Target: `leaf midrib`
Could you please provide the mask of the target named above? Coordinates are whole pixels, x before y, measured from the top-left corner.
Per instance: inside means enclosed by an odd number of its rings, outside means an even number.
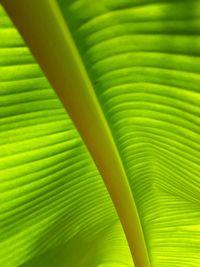
[[[3,0],[2,3],[16,25],[29,46],[62,102],[64,106],[69,113],[81,135],[93,158],[114,203],[126,235],[133,258],[135,267],[149,267],[150,265],[147,250],[140,220],[123,164],[109,126],[91,83],[80,56],[75,45],[68,28],[55,1],[47,1],[35,0],[29,3],[29,9],[24,8],[24,0],[17,0],[9,1]]]

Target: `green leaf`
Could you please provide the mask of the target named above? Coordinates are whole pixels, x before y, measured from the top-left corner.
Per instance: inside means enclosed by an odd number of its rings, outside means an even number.
[[[113,261],[131,264],[130,253],[125,238],[114,209],[100,177],[80,137],[49,84],[16,30],[1,7],[0,12],[0,35],[4,37],[0,41],[0,169],[0,266],[8,267],[21,266],[46,266],[51,267],[60,266],[97,266],[107,261]],[[108,240],[112,244],[113,254],[106,255],[107,250],[100,247]]]
[[[200,263],[200,226],[199,222],[200,214],[200,152],[200,107],[199,42],[200,22],[200,4],[199,0],[171,1],[100,1],[95,4],[89,0],[71,1],[32,1],[28,10],[24,6],[24,1],[3,1],[3,3],[24,37],[76,125],[102,176],[114,203],[126,235],[136,267],[149,266],[148,259],[153,267],[198,267]],[[104,240],[98,239],[96,234],[93,240],[99,244],[98,249],[88,254],[88,261],[84,266],[117,266],[119,253],[108,253],[116,241],[108,242],[110,234]],[[96,232],[103,231],[104,223],[97,223],[94,233],[90,230],[94,222],[104,216],[107,226],[117,220],[115,213],[106,212],[95,208],[95,215],[92,220],[89,214],[85,216],[86,226],[82,228],[78,223],[71,225],[78,227],[77,232],[87,228],[87,235],[89,247]],[[82,214],[90,208],[94,211],[93,201],[100,203],[94,190],[94,185],[88,186],[94,196],[88,199]],[[99,178],[97,178],[101,191],[100,195],[108,198],[102,201],[109,211],[113,208]],[[70,238],[62,243],[72,243],[72,248],[60,253],[66,257],[80,246]],[[14,162],[23,166],[23,160],[17,157],[4,165],[9,170]],[[17,74],[6,72],[2,76],[2,82],[7,77],[20,80]],[[2,47],[17,45],[17,39],[12,37],[12,41],[2,42]],[[111,236],[122,235],[121,228],[117,232],[110,226]],[[80,173],[85,169],[78,166],[79,177],[85,181],[85,173]],[[80,263],[67,263],[59,266],[80,266]],[[74,218],[83,218],[78,207]],[[34,160],[37,155],[28,155],[25,160]],[[126,257],[121,257],[121,265],[132,263],[124,261]],[[21,204],[15,200],[14,202],[20,210]],[[52,216],[58,218],[58,214],[52,210]],[[52,248],[63,241],[59,240],[57,244],[52,242]],[[98,257],[102,260],[102,264],[95,261]],[[77,185],[81,193],[84,187]],[[57,227],[52,232],[57,236]],[[22,77],[28,77],[26,73],[22,72]],[[35,256],[28,252],[28,258]],[[36,74],[32,68],[32,78]],[[41,166],[44,170],[46,166],[41,162]],[[78,165],[82,161],[75,159]],[[50,129],[48,125],[43,131]],[[73,173],[69,171],[67,178]],[[90,159],[87,153],[84,157]],[[56,114],[55,121],[59,121]],[[41,261],[45,262],[45,255]],[[91,162],[92,169],[96,171]],[[30,199],[25,199],[28,204]],[[66,230],[68,235],[71,230]],[[30,240],[25,242],[30,245]],[[33,146],[37,145],[33,140]],[[31,266],[37,266],[37,262]],[[48,250],[47,246],[43,251]],[[87,197],[84,193],[85,201]]]

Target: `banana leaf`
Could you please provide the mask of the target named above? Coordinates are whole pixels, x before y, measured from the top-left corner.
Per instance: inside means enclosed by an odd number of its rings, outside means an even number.
[[[21,266],[26,267],[82,267],[118,267],[122,266],[149,267],[200,267],[200,73],[200,0],[172,0],[165,1],[137,0],[101,1],[81,0],[47,0],[43,1],[3,0],[0,12],[0,153],[0,199],[0,266],[5,267]]]

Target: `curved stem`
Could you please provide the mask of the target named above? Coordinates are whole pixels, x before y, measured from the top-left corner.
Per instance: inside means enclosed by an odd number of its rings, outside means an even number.
[[[136,206],[133,197],[124,168],[107,122],[80,57],[67,26],[63,18],[56,2],[52,0],[32,0],[27,1],[19,0],[3,0],[2,3],[16,25],[41,66],[44,72],[73,120],[90,152],[102,176],[117,211],[125,233],[132,254],[135,267],[149,267],[150,265],[147,251],[142,229]]]

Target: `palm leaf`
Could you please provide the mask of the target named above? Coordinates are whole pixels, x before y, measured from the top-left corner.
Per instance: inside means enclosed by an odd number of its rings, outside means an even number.
[[[199,99],[199,29],[199,1],[146,1],[140,2],[134,1],[101,1],[97,4],[83,1],[31,1],[29,10],[25,9],[23,1],[2,1],[24,37],[76,125],[102,176],[116,208],[127,238],[135,266],[164,266],[199,266],[200,239],[199,178]],[[87,227],[74,222],[65,224],[66,237],[51,240],[50,248],[65,243],[63,255],[68,255],[78,247],[77,240],[73,243],[73,239],[70,235],[70,227],[78,229],[73,236],[82,233],[83,229],[87,228],[87,238],[80,236],[90,245],[93,239],[99,244],[97,253],[91,252],[84,266],[95,266],[99,264],[91,259],[100,257],[102,261],[106,260],[110,266],[116,266],[119,254],[115,252],[113,258],[102,252],[101,244],[108,243],[108,247],[104,246],[106,251],[115,244],[112,233],[123,237],[119,245],[125,242],[121,228],[110,228],[112,243],[108,242],[106,237],[104,241],[96,235],[105,231],[105,226],[99,221],[102,215],[107,226],[117,220],[116,214],[99,178],[97,180],[102,191],[99,195],[108,198],[103,203],[112,214],[101,209],[94,209],[94,201],[100,204],[93,187],[84,177],[89,173],[87,169],[76,166],[76,170],[88,186],[92,196],[88,198],[85,207],[81,206],[82,214],[73,198],[65,196],[67,201],[74,202],[73,211],[61,211],[60,216],[73,216],[87,222]],[[23,153],[23,159],[17,155],[13,160],[3,158],[3,164],[10,172],[13,162],[23,168],[23,164],[42,157],[39,150],[37,154]],[[2,77],[2,85],[6,84],[6,79],[28,78],[26,71],[30,67],[32,75],[36,75],[33,66],[26,65],[24,70],[11,76],[6,70]],[[12,204],[10,189],[13,185],[8,182],[8,192],[2,191],[9,203],[5,205],[6,215],[8,209],[16,206],[19,210],[18,215],[23,216],[21,209],[23,205],[15,199]],[[24,232],[15,228],[11,236],[17,243],[16,231],[23,234],[21,240],[30,248],[30,243],[38,239],[41,233],[36,237],[29,236],[30,240],[24,239]],[[58,236],[59,214],[52,209],[48,217],[55,216],[57,226],[51,231]],[[41,109],[40,86],[37,95],[33,92],[30,96],[31,102],[36,96],[37,108]],[[49,146],[47,153],[55,153],[51,141],[45,138],[41,146]],[[25,106],[30,114],[35,106],[30,104],[26,94],[25,101],[19,104]],[[26,260],[49,249],[48,245],[40,252],[32,249],[33,254],[29,251]],[[33,194],[26,199],[24,190],[21,198],[28,204],[35,200]],[[84,188],[73,179],[74,183],[87,200]],[[30,222],[31,226],[41,230],[37,223],[43,211],[40,211],[36,222]],[[3,243],[5,255],[14,258],[8,252],[8,244]],[[51,100],[46,96],[47,109],[52,109]],[[56,126],[42,128],[41,135]],[[5,237],[9,233],[8,222],[5,221]],[[56,154],[58,150],[59,139],[55,135]],[[29,190],[34,193],[30,180],[34,176],[27,181]],[[97,215],[91,219],[88,213],[89,209]],[[19,40],[12,38],[12,45],[17,46]],[[12,46],[9,42],[2,43],[2,48]],[[68,179],[74,173],[70,170],[65,174]],[[67,189],[75,194],[73,187],[66,184]],[[52,184],[47,180],[48,189],[51,193]],[[65,266],[82,266],[76,262]],[[89,160],[89,156],[84,149],[84,158]],[[38,260],[46,262],[48,255]],[[12,147],[6,146],[7,151],[14,151]],[[33,216],[33,212],[28,206],[27,211]],[[31,117],[31,121],[37,123],[37,118]],[[41,202],[45,209],[50,210],[46,204]],[[80,165],[82,160],[73,158]],[[72,156],[68,155],[69,167]],[[40,162],[40,167],[45,168],[44,163]],[[20,193],[21,183],[16,191]],[[16,223],[22,225],[16,216]],[[9,94],[8,100],[14,105]],[[38,146],[33,139],[33,147]],[[62,112],[63,122],[67,123]],[[74,135],[79,138],[72,126]],[[60,114],[55,116],[56,123]],[[90,159],[92,169],[96,171]],[[71,150],[67,145],[64,150]],[[9,116],[5,112],[4,119]],[[25,257],[22,252],[21,261]],[[93,225],[96,230],[91,232]],[[33,179],[39,180],[37,176]]]

